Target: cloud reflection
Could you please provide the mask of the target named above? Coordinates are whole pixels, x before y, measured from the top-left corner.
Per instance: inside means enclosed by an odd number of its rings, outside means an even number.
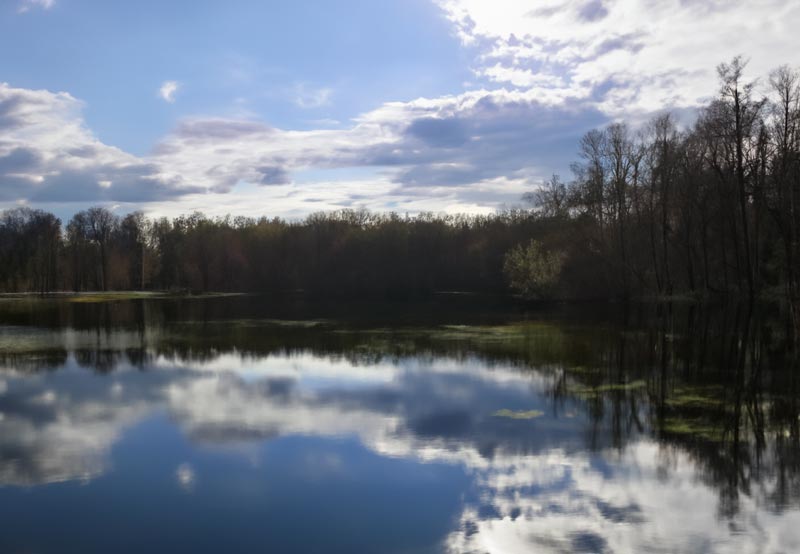
[[[208,447],[257,442],[280,436],[353,437],[379,455],[460,465],[472,478],[472,490],[465,492],[463,511],[443,547],[450,552],[633,552],[667,550],[677,552],[786,552],[800,549],[800,512],[764,510],[768,486],[742,498],[734,518],[719,517],[719,492],[706,482],[694,459],[681,449],[634,437],[631,442],[616,449],[603,431],[587,450],[587,430],[594,424],[576,400],[555,405],[550,395],[556,375],[500,364],[490,367],[478,358],[403,357],[357,366],[339,357],[319,357],[307,353],[258,357],[223,354],[203,361],[155,356],[144,371],[119,361],[111,374],[87,373],[72,353],[57,372],[31,374],[4,370],[0,409],[0,481],[5,485],[34,485],[67,480],[91,480],[110,468],[109,451],[129,427],[160,411],[166,411],[187,437]],[[196,471],[188,461],[173,470],[178,486],[189,492],[196,486]],[[517,420],[494,416],[501,409],[544,412],[539,418]],[[337,469],[347,465],[347,459],[332,457],[314,460],[335,478]]]

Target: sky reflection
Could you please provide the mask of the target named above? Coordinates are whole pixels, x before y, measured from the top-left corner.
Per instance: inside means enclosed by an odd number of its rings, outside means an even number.
[[[140,340],[130,331],[108,334],[97,349],[89,332],[69,331],[63,361],[47,371],[7,362],[0,364],[0,516],[12,532],[0,538],[2,551],[57,552],[59,541],[82,545],[85,551],[135,552],[148,537],[177,551],[212,552],[235,540],[243,549],[272,547],[285,552],[689,552],[800,552],[800,513],[795,502],[775,504],[776,476],[765,470],[780,463],[766,448],[762,474],[745,493],[737,496],[735,512],[728,510],[718,485],[699,462],[695,450],[657,439],[646,424],[615,439],[613,414],[598,419],[591,402],[580,396],[555,396],[564,375],[551,367],[526,367],[473,354],[388,356],[357,364],[344,355],[324,355],[303,349],[260,356],[234,349],[200,356],[130,351]],[[647,409],[641,406],[631,410],[645,421]],[[81,518],[75,512],[76,502],[86,507]]]

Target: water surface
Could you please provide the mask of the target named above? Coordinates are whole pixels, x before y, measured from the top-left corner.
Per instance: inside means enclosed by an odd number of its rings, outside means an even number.
[[[422,304],[323,305],[244,297],[236,298],[94,302],[23,299],[0,300],[0,553],[208,552],[479,553],[576,552],[800,552],[800,379],[779,313],[735,307],[645,306],[575,306],[528,310],[456,296]]]

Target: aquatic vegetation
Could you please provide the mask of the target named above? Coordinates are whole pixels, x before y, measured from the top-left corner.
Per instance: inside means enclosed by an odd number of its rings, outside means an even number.
[[[83,293],[68,296],[67,301],[74,303],[91,303],[110,302],[130,300],[163,298],[170,295],[163,293],[130,291],[123,292],[105,292]]]
[[[518,420],[528,420],[538,418],[544,415],[544,412],[538,410],[518,411],[514,411],[507,409],[501,409],[492,414],[493,417],[500,417]]]
[[[241,293],[205,293],[197,294],[142,291],[112,291],[110,292],[97,292],[68,294],[63,297],[68,301],[74,303],[90,303],[113,302],[144,299],[185,299],[216,298],[234,296],[241,296]]]
[[[573,384],[568,387],[569,392],[578,396],[584,396],[599,395],[614,392],[628,392],[641,390],[646,388],[647,384],[645,380],[637,380],[625,383],[610,383],[593,386],[589,385],[585,385]]]
[[[698,408],[711,409],[720,407],[722,404],[722,400],[719,396],[719,392],[718,388],[682,387],[676,389],[665,401],[668,406],[676,408]]]
[[[694,439],[701,439],[716,442],[722,441],[724,437],[723,429],[700,419],[671,418],[667,418],[661,428],[662,432],[687,438]]]

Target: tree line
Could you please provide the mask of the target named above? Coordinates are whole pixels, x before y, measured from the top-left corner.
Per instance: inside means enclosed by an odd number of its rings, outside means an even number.
[[[298,290],[333,295],[375,294],[390,295],[422,294],[442,290],[505,291],[502,269],[504,253],[524,237],[538,235],[546,223],[523,209],[489,217],[422,214],[412,217],[355,210],[313,214],[301,221],[239,217],[210,218],[198,213],[173,219],[145,217],[140,211],[121,217],[100,206],[76,213],[61,232],[61,224],[51,213],[19,207],[0,215],[0,288],[6,292],[67,290],[71,291],[148,290],[281,292]]]
[[[20,207],[0,214],[0,291],[166,290],[283,292],[295,290],[334,295],[372,294],[405,295],[444,291],[505,292],[510,287],[528,297],[624,297],[651,294],[736,294],[752,298],[777,286],[794,300],[800,290],[800,73],[787,67],[777,68],[760,87],[744,79],[745,62],[739,57],[718,67],[720,88],[689,128],[681,128],[672,113],[661,114],[636,131],[622,121],[588,132],[578,144],[579,160],[572,166],[573,180],[564,183],[557,175],[524,198],[531,206],[504,210],[490,216],[421,214],[412,216],[352,210],[313,214],[301,221],[239,217],[209,218],[197,213],[172,219],[145,217],[140,211],[121,217],[100,206],[80,211],[64,227],[53,214]]]
[[[587,133],[579,143],[580,160],[571,167],[576,178],[566,185],[556,176],[530,197],[540,208],[539,216],[569,222],[581,239],[560,247],[567,256],[574,256],[576,247],[597,255],[595,269],[617,295],[695,293],[699,294],[732,293],[752,298],[769,288],[782,287],[791,299],[797,298],[800,266],[800,73],[785,66],[774,70],[761,88],[767,94],[758,96],[759,83],[744,81],[745,61],[740,56],[717,67],[720,85],[717,95],[702,109],[692,127],[680,129],[673,114],[662,113],[637,132],[621,121]]]

